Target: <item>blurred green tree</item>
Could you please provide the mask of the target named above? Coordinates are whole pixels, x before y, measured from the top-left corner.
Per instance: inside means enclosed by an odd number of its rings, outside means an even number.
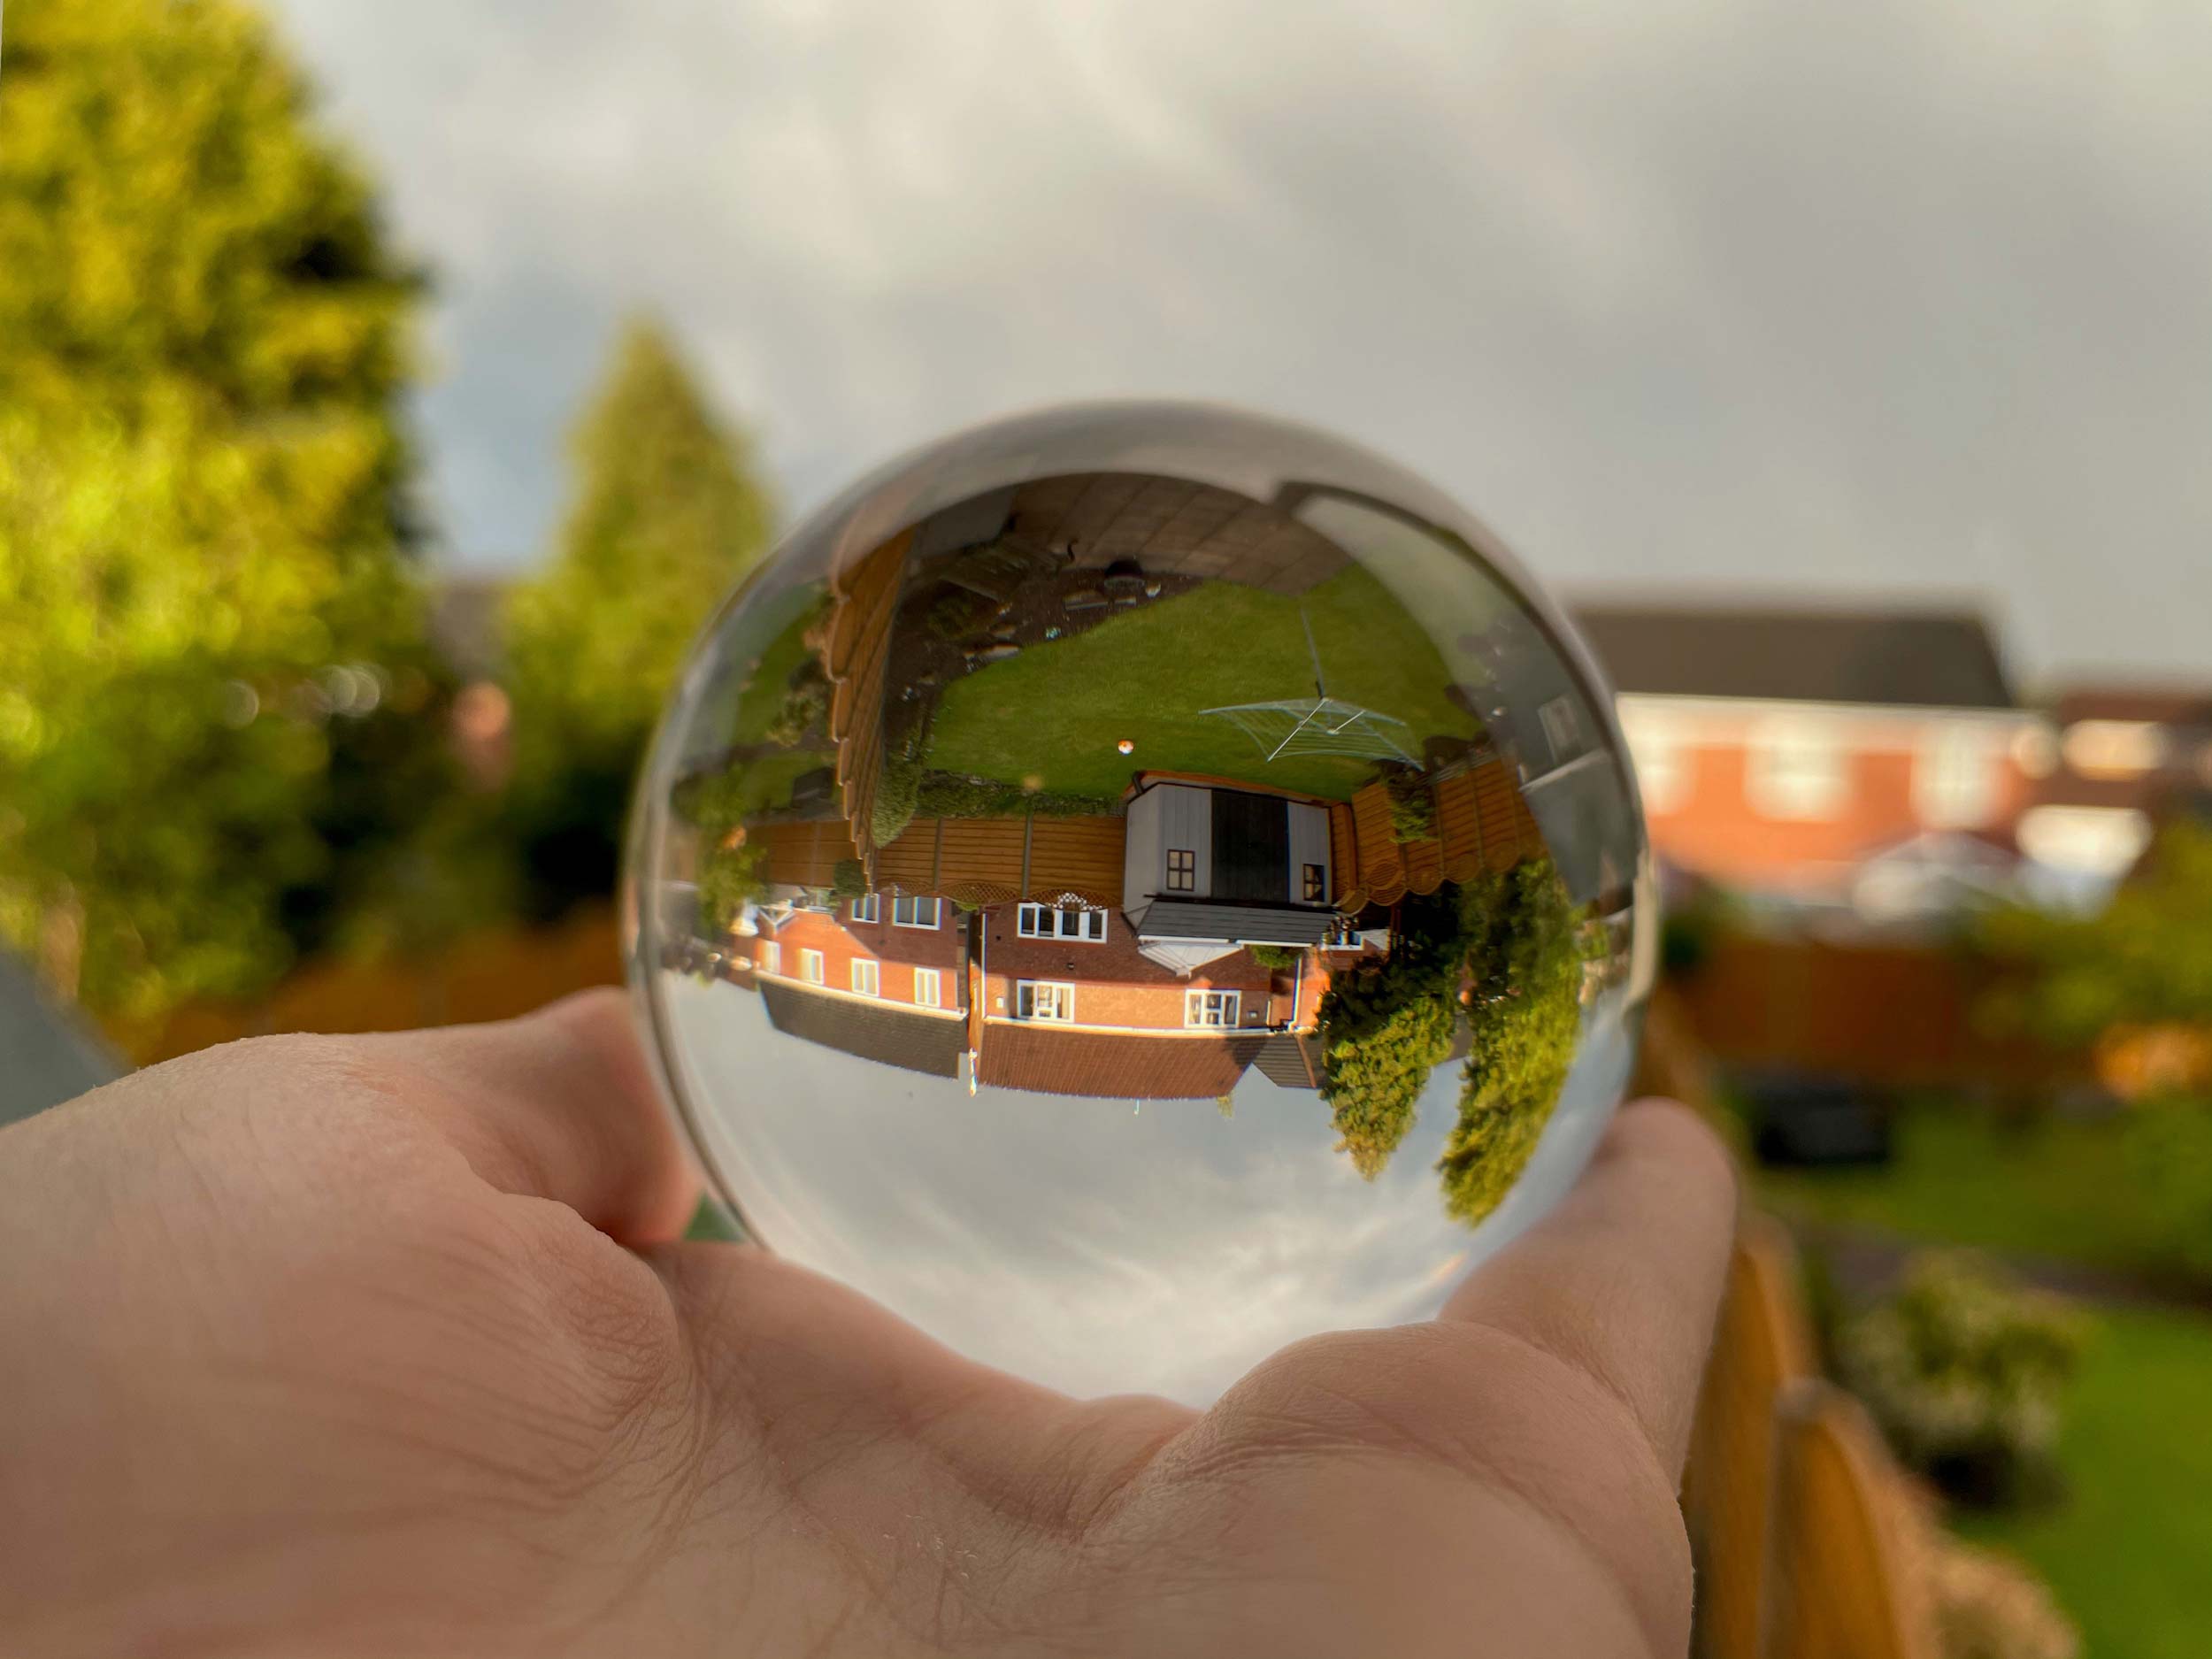
[[[515,711],[516,761],[511,796],[526,847],[535,910],[550,915],[578,898],[606,895],[614,881],[630,780],[688,645],[718,602],[767,550],[774,512],[766,486],[756,476],[749,442],[714,414],[666,333],[650,319],[634,319],[625,328],[606,377],[572,435],[575,496],[553,561],[543,575],[512,594],[506,618],[508,678]]]
[[[1402,902],[1389,954],[1333,976],[1317,1012],[1322,1044],[1322,1095],[1331,1107],[1340,1147],[1363,1177],[1371,1180],[1385,1168],[1415,1121],[1418,1102],[1434,1071],[1449,1057],[1460,1012],[1456,995],[1463,971],[1465,946],[1462,892],[1448,884],[1434,895],[1410,895]]]
[[[2137,875],[2120,887],[2103,911],[2090,917],[2061,916],[2024,908],[1993,912],[1981,922],[1977,942],[2003,972],[1984,1012],[1994,1027],[2027,1034],[2059,1048],[2085,1049],[2116,1025],[2168,1024],[2212,1027],[2212,826],[2182,819],[2164,828]]]
[[[249,993],[283,969],[297,938],[327,925],[334,811],[339,841],[373,838],[391,809],[371,790],[333,788],[334,757],[364,728],[426,698],[419,597],[403,555],[407,455],[395,411],[410,369],[409,324],[420,284],[388,250],[366,179],[314,125],[301,81],[255,14],[228,0],[11,0],[0,19],[7,92],[0,100],[0,935],[36,956],[58,986],[105,1015],[147,1017],[192,993]]]
[[[1491,1214],[1524,1171],[1561,1094],[1578,1046],[1585,945],[1575,910],[1550,860],[1538,857],[1469,885],[1467,890],[1470,1050],[1463,1071],[1459,1118],[1439,1164],[1448,1210],[1471,1225]]]

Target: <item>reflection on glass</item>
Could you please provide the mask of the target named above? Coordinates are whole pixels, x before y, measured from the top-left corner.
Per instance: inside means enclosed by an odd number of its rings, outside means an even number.
[[[1385,462],[1305,430],[1203,409],[1125,404],[1056,412],[960,435],[877,474],[805,525],[709,628],[664,729],[641,802],[634,860],[638,978],[670,1092],[721,1194],[763,1241],[855,1283],[959,1348],[1072,1389],[1152,1387],[1201,1399],[1273,1346],[1317,1329],[1432,1312],[1452,1274],[1532,1216],[1571,1179],[1625,1078],[1653,949],[1647,856],[1609,700],[1556,616],[1472,521]]]

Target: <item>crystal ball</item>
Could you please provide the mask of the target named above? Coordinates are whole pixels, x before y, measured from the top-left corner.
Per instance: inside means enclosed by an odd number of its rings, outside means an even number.
[[[810,516],[707,619],[644,770],[627,882],[634,987],[663,1085],[715,1193],[747,1237],[855,1287],[971,1358],[1077,1394],[1145,1390],[1202,1403],[1271,1351],[1308,1334],[1431,1317],[1463,1272],[1537,1217],[1573,1180],[1625,1087],[1657,954],[1651,860],[1609,691],[1569,622],[1487,530],[1435,488],[1372,452],[1307,427],[1209,406],[1123,403],[1059,408],[959,433],[889,463]]]

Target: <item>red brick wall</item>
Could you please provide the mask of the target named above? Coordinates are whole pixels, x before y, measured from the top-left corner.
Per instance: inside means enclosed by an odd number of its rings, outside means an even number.
[[[780,947],[780,972],[789,979],[801,979],[800,950],[816,949],[825,956],[823,984],[828,989],[850,990],[850,963],[856,957],[872,957],[879,961],[879,995],[884,1001],[910,1003],[913,1001],[913,972],[916,967],[933,967],[941,971],[940,1005],[949,1010],[964,1007],[959,963],[960,913],[947,902],[940,927],[933,931],[898,927],[890,921],[892,898],[887,894],[881,897],[882,921],[873,924],[850,922],[849,907],[841,901],[835,919],[812,912],[797,912],[772,933],[764,929],[759,938],[733,941],[738,954],[756,960],[759,948],[772,938]]]
[[[1241,949],[1198,969],[1187,980],[1141,956],[1136,936],[1120,913],[1110,915],[1107,940],[1098,943],[1022,939],[1016,931],[1016,907],[1009,904],[982,911],[979,919],[989,930],[983,957],[987,972],[985,1012],[994,1015],[1010,1014],[1013,1008],[1012,982],[1021,979],[1076,983],[1074,1018],[1079,1025],[1183,1029],[1185,990],[1194,988],[1235,989],[1241,993],[1243,1028],[1251,1028],[1250,1014],[1256,1009],[1269,1023],[1289,1017],[1288,979],[1282,997],[1271,996],[1273,976]]]
[[[1763,818],[1750,806],[1745,789],[1746,752],[1740,746],[1704,745],[1683,749],[1687,784],[1673,810],[1649,814],[1650,838],[1660,855],[1682,867],[1747,885],[1774,885],[1797,879],[1816,879],[1920,832],[1924,827],[1913,800],[1914,753],[1891,750],[1861,751],[1846,756],[1847,786],[1844,803],[1833,817],[1809,821]],[[1993,826],[2008,825],[2026,801],[2028,780],[2008,756],[1992,760],[2000,778]]]

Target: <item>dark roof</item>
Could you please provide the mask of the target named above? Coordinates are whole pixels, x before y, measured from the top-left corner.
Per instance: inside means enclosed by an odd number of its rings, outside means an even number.
[[[1301,947],[1318,944],[1328,933],[1336,918],[1333,910],[1287,906],[1217,904],[1207,902],[1156,898],[1129,914],[1132,926],[1141,938],[1220,940]]]
[[[0,949],[0,1125],[28,1116],[113,1079],[128,1068],[66,1012],[48,1000],[30,970],[12,955]]]
[[[1985,710],[2017,706],[1990,634],[1980,617],[1962,612],[1862,612],[1775,608],[1694,608],[1591,603],[1577,608],[1576,621],[1617,690],[1640,694]]]
[[[1288,1089],[1317,1090],[1322,1071],[1321,1044],[1315,1037],[1281,1033],[1270,1036],[1262,1046],[1255,1063],[1258,1070],[1277,1086]]]
[[[826,993],[763,976],[758,987],[772,1024],[788,1034],[867,1060],[934,1076],[956,1079],[964,1047],[964,1022],[956,1018],[919,1012],[899,1005]]]
[[[1214,1099],[1230,1092],[1266,1042],[1262,1035],[1219,1037],[1056,1028],[1048,1025],[993,1021],[984,1028],[977,1079],[984,1085],[1043,1093],[1125,1099]]]

